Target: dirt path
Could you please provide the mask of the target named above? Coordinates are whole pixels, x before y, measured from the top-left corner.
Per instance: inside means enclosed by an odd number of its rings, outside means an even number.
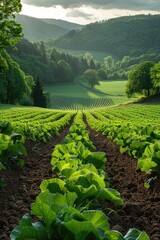
[[[52,168],[50,163],[51,159],[51,154],[56,144],[60,143],[67,133],[69,129],[69,126],[62,130],[59,135],[54,137],[53,141],[47,141],[46,143],[27,141],[25,145],[28,153],[28,155],[25,159],[26,164],[23,169],[17,168],[9,171],[5,171],[1,172],[1,176],[5,179],[6,184],[5,188],[0,190],[0,240],[9,240],[9,235],[11,231],[17,225],[19,221],[25,213],[30,213],[30,204],[35,201],[36,197],[40,191],[39,187],[42,180],[53,177]]]
[[[128,156],[119,152],[119,147],[116,146],[112,141],[101,134],[87,127],[87,129],[90,133],[90,139],[94,144],[98,151],[102,151],[106,153],[107,156],[106,171],[108,173],[110,181],[110,186],[116,189],[120,192],[123,199],[125,203],[123,207],[116,207],[113,205],[109,205],[107,202],[103,201],[102,204],[103,211],[108,215],[109,213],[110,223],[111,227],[116,230],[123,232],[123,234],[127,232],[129,228],[133,228],[134,227],[147,232],[151,238],[151,240],[160,240],[160,182],[155,184],[153,188],[148,190],[144,188],[144,183],[147,179],[146,174],[136,170],[136,160]],[[110,207],[117,211],[110,211],[109,207]]]

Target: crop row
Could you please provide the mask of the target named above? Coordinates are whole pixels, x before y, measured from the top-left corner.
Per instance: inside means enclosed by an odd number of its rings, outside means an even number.
[[[51,98],[52,108],[57,109],[74,110],[80,110],[91,109],[104,107],[114,105],[113,99],[105,97],[103,98],[90,98],[72,97],[56,96],[52,96]]]
[[[54,239],[67,240],[83,240],[87,239],[104,240],[127,240],[131,239],[136,240],[149,240],[147,234],[136,229],[130,229],[124,237],[119,231],[113,231],[110,229],[107,216],[100,210],[94,210],[98,203],[98,199],[106,199],[122,206],[123,202],[118,191],[114,189],[109,188],[108,180],[104,171],[104,165],[106,160],[104,152],[94,152],[95,148],[93,144],[89,139],[89,134],[85,129],[85,125],[82,119],[82,113],[78,112],[68,134],[63,141],[63,143],[56,146],[52,154],[51,163],[53,167],[53,171],[57,173],[58,178],[44,180],[40,185],[41,193],[37,196],[36,200],[31,207],[31,213],[40,219],[33,223],[32,222],[29,214],[25,214],[18,226],[12,232],[10,236],[11,240],[25,239],[48,240]]]
[[[139,126],[141,125],[146,126],[150,124],[156,128],[159,126],[160,122],[160,106],[158,105],[138,105],[134,104],[123,107],[112,107],[105,109],[101,109],[101,111],[99,111],[97,110],[96,112],[100,113],[105,117],[108,119],[115,121],[126,121]]]
[[[103,133],[103,134],[112,139],[119,145],[120,145],[120,149],[121,153],[126,152],[134,157],[138,159],[137,167],[146,172],[146,173],[155,172],[159,175],[160,171],[160,133],[157,128],[155,128],[149,125],[144,126],[141,124],[137,126],[131,122],[119,120],[107,119],[102,114],[97,112],[93,114],[89,113],[90,112],[85,112],[86,117],[89,124],[92,128]]]
[[[38,109],[34,111],[30,109],[23,110],[23,111],[20,109],[16,111],[12,110],[10,115],[7,109],[2,116],[1,110],[0,112],[0,116],[1,122],[9,122],[12,126],[13,127],[15,132],[22,134],[25,138],[33,140],[39,140],[46,141],[47,139],[52,137],[52,135],[56,134],[69,123],[72,117],[75,113],[73,112],[57,112],[50,110],[46,111]]]
[[[22,158],[22,156],[27,155],[26,149],[25,148],[23,144],[24,144],[24,139],[22,135],[17,133],[15,133],[13,132],[13,128],[10,123],[6,122],[0,122],[0,170],[3,169],[7,168],[9,169],[15,166],[16,165],[23,167],[24,163],[24,161]],[[3,179],[1,177],[0,179],[0,188],[3,187],[4,183]]]
[[[44,123],[51,121],[51,122],[56,120],[65,115],[67,113],[63,111],[58,112],[58,111],[47,110],[49,111],[40,110],[36,111],[38,110],[30,111],[32,110],[27,111],[23,109],[23,111],[17,110],[19,111],[12,111],[8,116],[8,110],[3,113],[2,115],[0,111],[0,117],[1,121],[8,121],[13,123],[14,125],[19,124],[24,124],[29,122],[30,124],[34,124],[35,122]]]
[[[53,114],[51,110],[52,115],[48,117],[46,121],[45,115],[43,110],[43,116],[40,112],[37,117],[36,121],[32,119],[34,113],[29,111],[29,118],[27,119],[28,123],[23,123],[16,118],[16,122],[13,116],[13,120],[9,122],[7,121],[1,121],[0,124],[0,170],[6,168],[11,168],[15,165],[19,165],[19,166],[23,167],[25,161],[21,158],[25,155],[27,155],[24,145],[25,139],[40,140],[45,141],[50,138],[52,138],[54,134],[58,134],[61,129],[68,125],[74,113],[66,113],[62,112]],[[0,178],[0,187],[4,185],[2,178]],[[22,114],[24,120],[25,118],[23,111]],[[55,122],[50,120],[54,118]],[[30,123],[30,117],[32,121]]]

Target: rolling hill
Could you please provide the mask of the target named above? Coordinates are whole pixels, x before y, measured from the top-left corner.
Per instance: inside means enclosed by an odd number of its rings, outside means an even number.
[[[80,30],[73,30],[68,33],[64,36],[62,36],[56,40],[52,42],[53,45],[63,49],[86,50],[107,52],[111,54],[120,58],[126,55],[133,56],[137,56],[147,52],[160,52],[160,44],[159,46],[160,38],[160,15],[139,15],[137,16],[132,16],[122,17],[111,19],[106,21],[93,23],[85,26]]]
[[[16,18],[17,22],[18,22],[22,25],[23,29],[24,37],[27,39],[32,42],[41,41],[41,40],[46,41],[50,39],[55,39],[67,33],[71,30],[73,29],[77,29],[81,28],[81,25],[76,24],[67,22],[61,20],[47,19],[39,19],[22,15],[18,15]]]
[[[59,19],[40,19],[41,21],[51,24],[53,24],[66,29],[70,31],[74,29],[77,30],[82,28],[84,26],[79,24],[73,23]]]

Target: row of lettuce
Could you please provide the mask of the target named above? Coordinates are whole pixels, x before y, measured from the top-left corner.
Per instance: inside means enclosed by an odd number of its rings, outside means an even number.
[[[26,150],[24,146],[24,138],[21,134],[13,132],[13,128],[9,122],[0,122],[0,170],[5,168],[10,169],[14,167],[16,165],[23,167],[24,163],[23,156],[26,156],[27,154]],[[3,187],[4,183],[2,178],[0,176],[0,188]]]
[[[103,114],[106,118],[111,120],[114,121],[116,120],[125,121],[129,122],[138,126],[142,126],[140,125],[146,126],[150,124],[151,125],[155,128],[158,128],[159,124],[160,116],[160,105],[156,104],[155,105],[151,104],[150,105],[136,104],[127,104],[129,105],[124,105],[102,109],[101,110],[97,109],[94,112]]]
[[[97,208],[100,208],[99,199],[104,199],[108,201],[111,201],[116,204],[123,205],[123,201],[120,196],[119,192],[114,189],[110,188],[107,176],[105,172],[105,166],[106,158],[104,152],[96,152],[93,144],[89,139],[89,133],[86,131],[81,112],[78,112],[70,129],[68,134],[65,138],[62,143],[56,146],[52,154],[51,164],[52,164],[54,173],[56,173],[57,177],[52,179],[48,179],[43,181],[40,186],[41,192],[37,197],[31,208],[31,214],[37,217],[37,221],[33,223],[28,213],[24,215],[19,224],[12,232],[10,236],[11,240],[29,239],[44,240],[51,240],[55,239],[66,240],[80,240],[84,239],[107,240],[149,240],[147,234],[136,229],[130,229],[126,235],[124,236],[119,232],[110,229],[108,217],[100,210],[93,210]]]
[[[12,125],[13,129],[13,131],[21,134],[26,137],[24,138],[30,139],[34,141],[38,140],[45,141],[50,138],[54,135],[58,133],[61,129],[68,124],[75,113],[74,111],[70,112],[52,110],[48,110],[37,108],[25,108],[27,109],[21,108],[16,108],[9,111],[7,110],[0,111],[0,118],[1,122],[8,122]]]
[[[24,145],[25,140],[28,139],[35,141],[37,140],[46,141],[49,139],[53,138],[54,135],[58,134],[60,130],[62,130],[65,126],[69,124],[74,114],[73,112],[69,113],[70,112],[64,113],[65,112],[55,113],[51,111],[45,114],[43,111],[38,114],[37,112],[33,113],[29,112],[28,117],[23,113],[16,119],[12,116],[12,121],[8,122],[9,121],[1,121],[0,124],[0,169],[7,168],[12,168],[13,165],[17,164],[23,167],[24,163],[22,156],[27,155]]]
[[[155,172],[157,176],[160,176],[160,129],[154,127],[150,125],[143,126],[143,124],[138,125],[131,122],[120,120],[115,120],[107,118],[99,112],[85,112],[85,115],[89,124],[91,128],[101,132],[108,137],[114,140],[116,144],[120,146],[121,153],[127,152],[131,156],[138,159],[137,163],[137,167],[148,174],[149,173]]]

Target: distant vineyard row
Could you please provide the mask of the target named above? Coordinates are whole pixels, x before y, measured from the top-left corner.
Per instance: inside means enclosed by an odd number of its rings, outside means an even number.
[[[51,99],[51,107],[54,109],[74,110],[82,110],[89,109],[100,108],[110,106],[115,104],[111,98],[90,98],[72,97],[56,96],[52,96]]]

